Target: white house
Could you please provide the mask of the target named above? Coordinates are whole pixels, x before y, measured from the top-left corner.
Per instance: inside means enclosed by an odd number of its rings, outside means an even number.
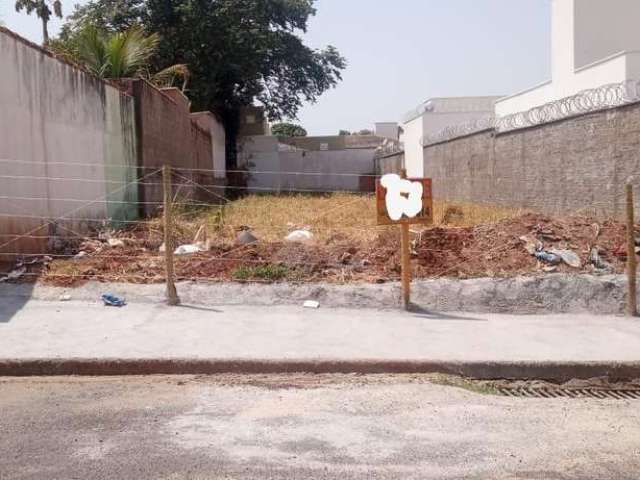
[[[571,96],[583,90],[595,88],[605,85],[640,79],[640,0],[551,0],[552,28],[551,79],[537,86],[501,99],[496,103],[495,114],[500,117],[521,112],[562,98]]]
[[[501,97],[489,96],[483,97],[455,97],[433,98],[426,101],[404,116],[400,141],[404,144],[405,164],[408,175],[414,177],[422,177],[424,172],[423,140],[439,133],[445,128],[480,120],[493,118],[494,110],[494,103]]]

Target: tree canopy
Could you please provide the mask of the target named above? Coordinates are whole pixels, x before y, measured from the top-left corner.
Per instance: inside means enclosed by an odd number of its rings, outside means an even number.
[[[235,166],[235,144],[238,128],[238,114],[240,107],[257,103],[263,105],[268,119],[295,118],[304,102],[315,102],[322,93],[338,84],[346,62],[335,47],[329,45],[323,49],[312,49],[304,44],[300,34],[306,32],[309,19],[316,13],[313,0],[90,0],[87,4],[76,7],[63,28],[60,43],[66,43],[88,24],[109,33],[122,32],[134,26],[141,25],[148,34],[157,34],[161,38],[157,52],[151,60],[151,68],[156,72],[176,64],[189,66],[190,78],[188,93],[195,109],[210,110],[217,114],[224,124],[227,132],[229,166]]]
[[[71,37],[89,23],[108,32],[121,32],[135,25],[142,25],[148,34],[158,34],[161,39],[157,53],[152,61],[157,71],[175,64],[187,64],[191,72],[190,96],[196,108],[213,110],[220,115],[229,124],[239,107],[257,102],[263,105],[269,119],[294,118],[304,102],[314,102],[322,93],[336,85],[341,79],[341,72],[346,66],[346,61],[332,45],[319,50],[305,46],[299,34],[306,31],[309,18],[315,14],[314,0],[90,0],[86,5],[76,7],[63,29],[61,37],[62,41]]]
[[[276,136],[297,137],[302,137],[307,136],[307,131],[301,126],[296,124],[283,122],[275,124],[271,127],[271,133]]]

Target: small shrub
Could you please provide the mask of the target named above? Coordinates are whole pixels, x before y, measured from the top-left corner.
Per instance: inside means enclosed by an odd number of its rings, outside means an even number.
[[[289,272],[289,268],[283,265],[279,265],[267,264],[268,265],[252,266],[241,266],[234,270],[232,275],[235,280],[243,281],[250,280],[254,280],[277,281],[286,278]]]

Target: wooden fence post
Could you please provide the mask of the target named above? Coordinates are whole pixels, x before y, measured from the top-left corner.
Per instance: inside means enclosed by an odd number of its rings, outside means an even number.
[[[409,310],[410,306],[411,271],[410,256],[410,237],[409,224],[407,220],[403,220],[400,225],[401,229],[401,277],[403,300],[404,309]],[[405,167],[401,169],[401,176],[404,180],[407,176]]]
[[[171,185],[172,176],[170,165],[164,165],[163,170],[163,189],[164,211],[164,234],[165,256],[166,278],[166,294],[168,304],[174,306],[180,303],[175,284],[174,271],[174,252],[175,246],[173,236],[172,190]]]
[[[626,186],[626,195],[627,251],[627,273],[628,281],[627,304],[627,314],[630,316],[637,316],[637,303],[636,280],[637,265],[635,249],[634,207],[633,188],[629,182]]]

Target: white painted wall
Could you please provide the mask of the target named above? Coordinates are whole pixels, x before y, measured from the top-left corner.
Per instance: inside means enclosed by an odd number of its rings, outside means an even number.
[[[405,122],[402,127],[404,131],[400,140],[404,144],[405,156],[405,166],[409,177],[424,177],[423,138],[435,135],[447,127],[463,124],[484,118],[493,115],[495,101],[500,97],[450,97],[448,98],[435,98],[429,100],[405,116]]]
[[[71,233],[63,225],[77,232],[86,232],[88,219],[124,218],[136,213],[137,187],[122,188],[136,173],[133,99],[100,80],[54,58],[39,48],[5,30],[0,30],[0,157],[0,193],[0,200],[0,246],[8,240],[7,235],[22,234],[41,225],[42,229],[32,232],[40,236],[53,234],[64,236]],[[0,252],[32,252],[44,249],[43,241],[17,240],[0,248]],[[57,229],[45,222],[49,219],[56,221]]]
[[[566,97],[574,95],[583,90],[634,79],[640,80],[640,30],[638,26],[640,19],[640,0],[552,0],[551,8],[552,24],[551,80],[535,87],[500,99],[496,104],[496,116],[503,116],[521,112]]]
[[[636,0],[575,0],[575,40],[574,67],[579,68],[623,51],[640,50],[640,33],[639,29],[640,17],[640,1]]]
[[[248,187],[257,193],[264,192],[282,192],[300,190],[327,191],[360,191],[360,175],[369,175],[374,173],[374,164],[375,148],[320,151],[279,149],[277,136],[251,136],[244,139],[239,154],[240,164],[249,170]]]
[[[423,116],[419,116],[403,124],[403,133],[400,139],[404,146],[405,156],[405,166],[408,176],[415,177],[423,177],[423,148],[420,142],[424,131],[424,120]]]

